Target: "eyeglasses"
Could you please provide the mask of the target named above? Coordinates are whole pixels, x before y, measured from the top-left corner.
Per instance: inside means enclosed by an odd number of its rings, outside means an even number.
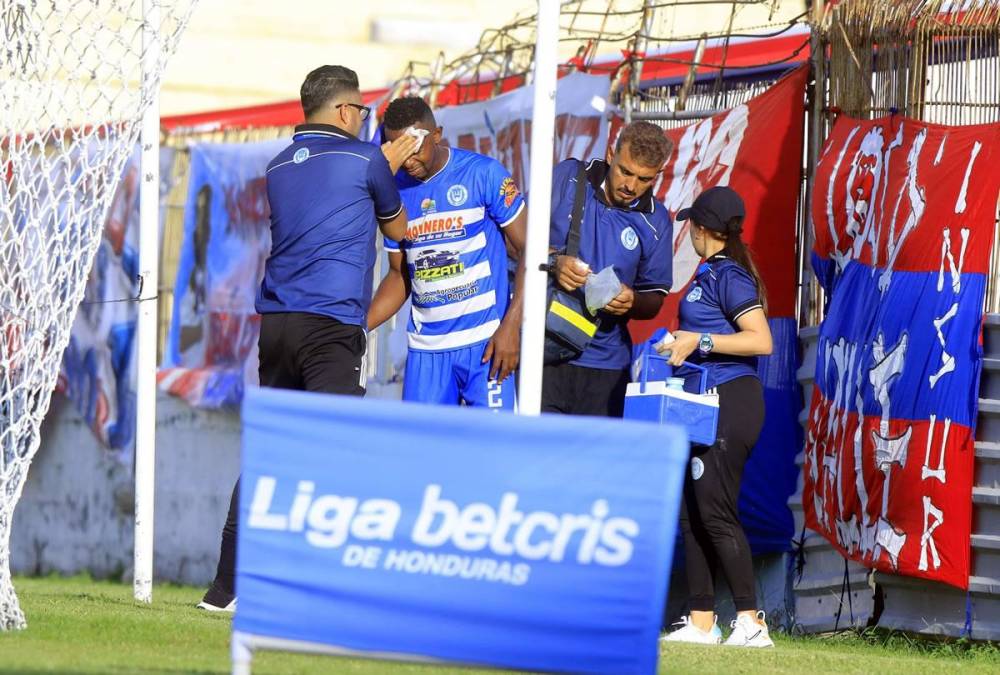
[[[351,103],[341,103],[343,104],[338,104],[334,107],[339,108],[345,106],[349,106],[354,108],[358,110],[361,120],[363,121],[367,120],[371,112],[371,108],[363,105]]]

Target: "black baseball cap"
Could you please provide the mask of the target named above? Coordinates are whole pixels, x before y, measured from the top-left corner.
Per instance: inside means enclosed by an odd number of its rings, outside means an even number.
[[[698,225],[717,232],[724,233],[729,232],[728,223],[735,218],[745,218],[745,206],[741,197],[732,189],[727,186],[714,186],[702,192],[690,207],[682,209],[677,213],[675,219],[681,221],[690,219],[695,221]]]

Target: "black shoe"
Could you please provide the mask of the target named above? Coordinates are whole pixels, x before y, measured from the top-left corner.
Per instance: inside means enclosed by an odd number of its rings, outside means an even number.
[[[201,601],[197,606],[198,609],[215,612],[221,612],[234,613],[236,609],[236,596],[221,589],[217,583],[213,582]]]

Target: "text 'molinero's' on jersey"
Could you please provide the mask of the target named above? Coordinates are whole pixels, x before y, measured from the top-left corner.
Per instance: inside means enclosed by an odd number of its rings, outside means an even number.
[[[408,340],[410,349],[422,351],[452,350],[489,340],[499,326],[509,303],[509,289],[506,246],[501,229],[514,220],[524,207],[524,199],[507,170],[495,159],[452,147],[446,166],[425,181],[418,180],[401,171],[397,175],[397,182],[408,219],[407,235],[401,245],[385,239],[386,250],[404,252],[412,287]]]

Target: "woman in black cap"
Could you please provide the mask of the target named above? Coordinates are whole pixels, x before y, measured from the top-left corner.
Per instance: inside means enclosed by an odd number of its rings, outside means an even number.
[[[690,237],[695,250],[703,260],[679,308],[679,328],[669,346],[671,366],[680,366],[686,360],[706,367],[709,386],[719,394],[718,440],[711,446],[692,446],[690,469],[685,478],[680,524],[684,536],[690,615],[683,618],[681,628],[664,637],[666,641],[718,644],[722,638],[714,612],[714,570],[720,565],[731,589],[737,614],[727,646],[772,647],[763,612],[758,612],[750,547],[738,518],[737,504],[743,467],[761,431],[764,419],[763,389],[757,374],[757,356],[771,354],[772,340],[767,320],[764,286],[741,235],[745,211],[742,199],[729,187],[713,187],[701,194],[690,208],[679,210],[676,220],[691,220]],[[696,391],[698,379],[693,369],[678,369],[688,391]]]

